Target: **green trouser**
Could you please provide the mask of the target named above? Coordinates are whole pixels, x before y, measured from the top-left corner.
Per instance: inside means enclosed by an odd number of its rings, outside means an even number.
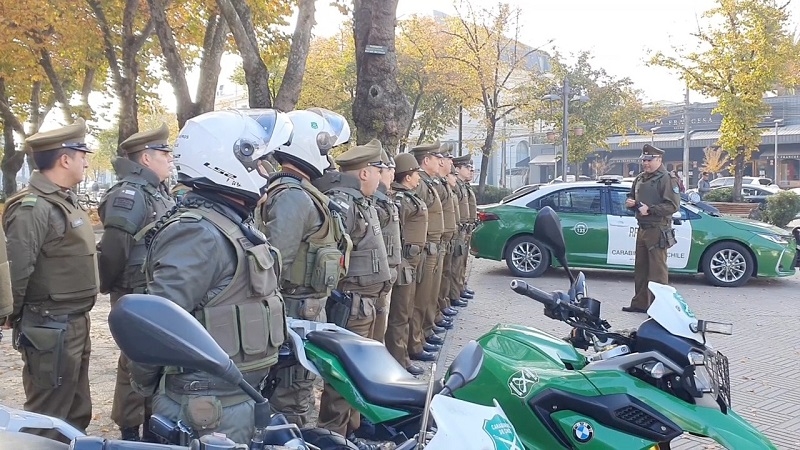
[[[346,399],[329,384],[325,382],[320,402],[320,407],[317,426],[334,432],[346,437],[349,432],[358,429],[360,425],[360,414],[356,409],[352,408]],[[376,298],[369,298],[353,293],[353,304],[346,328],[360,336],[370,338],[374,334],[375,308]]]
[[[115,424],[122,428],[138,427],[145,423],[145,419],[151,415],[151,398],[142,396],[132,388],[128,368],[129,359],[124,354],[120,353],[118,361],[114,394],[112,406],[111,417]],[[124,293],[112,292],[110,295],[111,307],[113,307]]]
[[[453,240],[454,233],[451,232],[442,234],[442,245],[444,248],[444,252],[442,256],[441,277],[440,285],[437,296],[438,307],[440,311],[450,306],[450,300],[449,296],[450,286],[450,281],[452,273],[452,268]]]
[[[25,309],[21,322],[16,325],[25,337],[19,344],[24,364],[22,378],[26,399],[23,409],[30,411],[62,419],[81,430],[85,430],[90,423],[92,416],[92,404],[90,392],[88,370],[91,351],[90,328],[90,317],[88,312],[55,317],[43,316]],[[50,430],[32,430],[31,432],[53,439],[63,440],[60,433]],[[51,333],[54,325],[66,328],[62,333],[63,341]]]
[[[382,343],[385,343],[385,336],[388,325],[388,317],[390,309],[391,297],[391,291],[378,297],[375,307],[376,313],[375,321],[371,338]]]
[[[415,309],[415,295],[417,287],[417,269],[423,257],[419,254],[404,261],[398,268],[398,275],[396,283],[391,292],[391,300],[389,310],[387,329],[385,335],[385,347],[402,366],[409,367],[412,363],[409,357],[409,337],[411,325]],[[422,327],[417,324],[418,330]]]
[[[269,400],[272,412],[284,414],[288,421],[296,424],[302,428],[308,423],[310,414],[315,401],[313,393],[313,386],[315,375],[299,364],[289,367],[276,370],[277,385]],[[325,302],[327,298],[299,298],[286,295],[284,298],[286,315],[295,318],[320,322],[326,322]]]
[[[667,249],[661,246],[662,231],[656,227],[644,228],[640,227],[637,233],[636,243],[634,272],[635,288],[635,293],[630,305],[635,308],[646,309],[653,303],[653,294],[649,290],[647,283],[651,281],[668,285]]]
[[[452,257],[451,270],[449,280],[450,280],[448,297],[451,299],[459,299],[464,288],[465,268],[466,268],[465,263],[467,256],[466,252],[465,235],[463,232],[459,232],[458,237],[454,241],[454,247]]]

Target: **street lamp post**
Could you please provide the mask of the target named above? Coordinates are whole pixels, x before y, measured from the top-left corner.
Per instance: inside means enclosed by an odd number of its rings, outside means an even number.
[[[783,119],[774,119],[774,164],[774,177],[773,181],[775,184],[779,184],[778,177],[779,173],[778,160],[778,127],[783,121]]]
[[[651,136],[651,145],[654,146],[654,138],[655,132],[662,128],[660,127],[662,126],[658,126],[650,128]]]
[[[563,109],[562,114],[562,153],[561,157],[562,161],[562,181],[567,182],[568,158],[569,128],[569,103],[573,100],[584,102],[589,101],[587,96],[571,97],[573,92],[568,78],[565,76],[563,83],[560,89],[560,95],[554,94],[549,94],[542,97],[542,99],[550,101],[561,100]]]

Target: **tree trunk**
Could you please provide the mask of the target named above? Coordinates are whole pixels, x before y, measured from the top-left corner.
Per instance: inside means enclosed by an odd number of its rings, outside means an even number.
[[[203,52],[201,58],[199,83],[197,89],[197,102],[192,100],[186,76],[186,69],[174,38],[174,32],[166,17],[166,3],[162,0],[148,0],[155,31],[165,60],[165,64],[176,98],[176,113],[179,129],[183,127],[186,121],[200,114],[213,110],[216,88],[221,67],[220,62],[227,33],[227,25],[224,19],[218,14],[212,14],[207,22],[204,38]]]
[[[408,146],[408,142],[411,131],[413,127],[414,119],[424,92],[420,83],[420,89],[415,96],[414,102],[411,109],[410,115],[410,119],[407,124],[404,137],[399,147],[398,154],[405,152]],[[420,141],[416,144],[419,145]],[[420,139],[422,135],[421,133]]]
[[[250,9],[244,1],[222,0],[216,0],[220,10],[231,30],[238,50],[242,58],[246,84],[248,88],[249,104],[250,108],[272,108],[269,85],[269,72],[260,55],[251,16]]]
[[[487,124],[487,132],[482,148],[481,169],[479,177],[478,196],[481,199],[485,190],[486,181],[488,174],[489,157],[490,157],[492,151],[496,127],[496,120],[489,120]]]
[[[357,79],[356,96],[353,106],[353,118],[357,128],[357,143],[363,144],[376,137],[392,155],[396,150],[411,117],[411,106],[397,83],[397,61],[395,43],[396,11],[398,0],[354,0],[354,35]],[[386,54],[366,53],[367,45],[386,48]]]
[[[119,31],[116,27],[112,29],[106,18],[104,9],[99,0],[86,0],[93,11],[103,37],[104,51],[112,77],[114,89],[120,103],[118,137],[119,144],[138,131],[138,110],[137,83],[139,67],[137,57],[139,52],[152,33],[154,28],[153,19],[149,18],[142,30],[138,34],[132,29],[139,7],[139,0],[126,0],[123,12],[121,48],[121,61],[118,57],[117,47],[114,42]]]
[[[274,105],[277,110],[290,111],[294,109],[299,99],[310,45],[312,27],[315,25],[315,0],[298,0],[298,19],[293,35],[287,65]]]
[[[742,202],[742,197],[741,193],[742,189],[742,183],[745,155],[746,151],[740,150],[734,160],[734,184],[732,190],[732,202]]]

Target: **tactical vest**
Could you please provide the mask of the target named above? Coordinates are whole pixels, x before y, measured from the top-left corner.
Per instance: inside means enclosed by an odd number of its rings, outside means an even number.
[[[373,287],[383,284],[391,279],[391,273],[388,263],[388,257],[377,212],[359,190],[347,187],[336,185],[325,193],[332,196],[338,194],[346,196],[350,205],[356,208],[356,230],[348,230],[355,249],[351,252],[349,268],[344,281],[349,282],[361,287]],[[363,237],[356,241],[361,234],[363,230]]]
[[[407,205],[413,207],[414,211],[408,214],[403,214],[404,221],[401,223],[402,241],[405,246],[410,245],[414,245],[423,246],[426,242],[428,222],[428,209],[424,202],[416,195],[411,191],[396,191],[395,196],[399,208],[403,208]]]
[[[227,286],[192,312],[214,339],[243,373],[262,370],[274,365],[278,359],[278,349],[287,338],[284,303],[279,290],[280,257],[277,251],[267,243],[255,245],[249,240],[238,224],[223,214],[206,208],[181,209],[167,220],[156,234],[174,222],[196,222],[206,220],[213,224],[229,241],[236,252],[236,266],[234,274]],[[149,283],[153,272],[148,268],[147,273]]]
[[[477,220],[477,201],[476,196],[472,188],[469,184],[465,183],[466,189],[467,189],[469,208],[469,219],[472,223]]]
[[[471,220],[470,213],[469,196],[464,182],[458,179],[456,187],[458,196],[459,204],[459,223],[464,224],[469,223]]]
[[[289,293],[298,287],[306,287],[318,294],[328,296],[344,277],[348,270],[353,244],[345,230],[341,214],[329,208],[330,199],[305,179],[301,180],[290,177],[279,177],[268,186],[267,195],[273,197],[289,189],[301,190],[311,199],[322,220],[321,226],[305,240],[301,241],[291,270],[283,274],[282,288]],[[261,210],[266,206],[262,204],[256,214],[262,217]]]
[[[53,309],[60,312],[73,313],[88,311],[93,306],[99,285],[97,266],[95,235],[88,215],[80,206],[71,203],[56,193],[47,194],[25,190],[7,200],[5,214],[11,214],[19,207],[33,207],[39,199],[46,201],[62,211],[66,222],[65,233],[61,239],[43,244],[28,282],[25,297],[25,304],[41,303],[43,309]],[[73,305],[66,306],[66,302],[74,302],[78,300],[82,301]]]
[[[440,181],[432,179],[426,174],[422,174],[421,179],[424,183],[420,183],[417,189],[419,197],[425,201],[428,211],[428,218],[427,241],[439,244],[444,227],[443,210],[442,202],[435,187]]]
[[[436,186],[437,193],[438,193],[442,204],[443,226],[443,234],[451,234],[456,231],[456,216],[452,198],[453,196],[452,191],[445,180],[438,180],[440,181]]]
[[[647,205],[655,205],[660,203],[664,200],[661,195],[661,183],[669,183],[669,176],[667,170],[659,170],[651,175],[644,173],[640,174],[634,181],[635,200]],[[668,226],[672,221],[672,217],[660,217],[653,215],[643,216],[636,211],[636,218],[640,224],[647,224]]]
[[[397,207],[391,199],[383,192],[377,191],[374,195],[377,210],[382,228],[385,246],[388,257],[388,264],[390,268],[396,267],[401,263],[402,253],[402,247],[400,223],[399,213]]]
[[[174,205],[174,201],[147,182],[136,180],[130,180],[124,178],[111,187],[100,202],[100,208],[110,195],[120,189],[129,188],[142,192],[145,199],[145,205],[147,213],[144,223],[139,224],[139,228],[134,236],[134,243],[130,250],[130,254],[123,274],[112,288],[122,292],[138,289],[145,289],[147,281],[142,268],[147,255],[147,249],[143,236],[154,225],[157,220],[167,213]]]

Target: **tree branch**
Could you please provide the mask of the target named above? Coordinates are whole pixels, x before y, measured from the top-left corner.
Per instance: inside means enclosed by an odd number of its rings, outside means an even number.
[[[88,4],[94,13],[103,36],[104,52],[106,55],[115,85],[119,86],[122,82],[122,73],[116,52],[115,46],[113,42],[112,33],[103,9],[98,0],[87,0]]]
[[[178,107],[182,109],[191,104],[192,100],[188,84],[185,77],[186,71],[179,51],[175,42],[173,29],[168,22],[165,11],[166,5],[163,0],[147,0],[150,11],[150,17],[155,29],[165,61],[165,65],[178,103]],[[209,25],[213,22],[209,20]]]
[[[221,58],[224,52],[224,46],[228,33],[229,28],[225,18],[216,12],[214,16],[209,18],[204,39],[203,54],[202,60],[200,66],[200,81],[198,85],[197,92],[196,102],[199,106],[201,111],[205,112],[213,110],[217,84],[221,68],[220,65]]]
[[[70,103],[60,79],[53,66],[51,58],[48,50],[42,48],[40,51],[40,55],[39,64],[44,70],[50,83],[57,100],[61,105],[64,116],[68,123],[72,121],[71,107]]]
[[[280,88],[276,97],[274,107],[280,110],[289,111],[293,109],[299,99],[311,40],[311,32],[315,22],[315,0],[298,0],[298,17],[291,44],[288,60]]]

